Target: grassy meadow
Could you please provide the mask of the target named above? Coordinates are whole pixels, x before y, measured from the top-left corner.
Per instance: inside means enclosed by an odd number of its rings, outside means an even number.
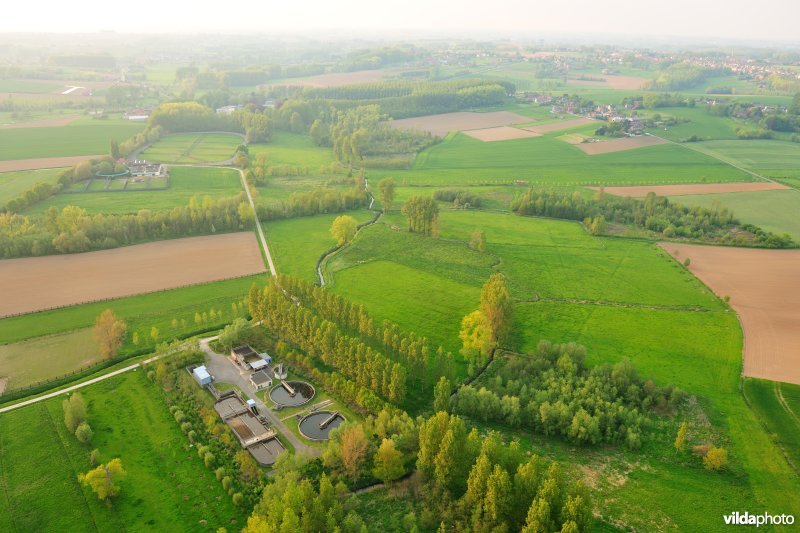
[[[23,171],[6,172],[0,173],[0,206],[4,205],[8,202],[24,194],[40,183],[56,183],[59,175],[63,169],[47,169]]]
[[[783,450],[787,457],[793,464],[796,471],[800,472],[800,386],[747,377],[744,381],[744,388],[745,394],[758,418],[767,431]]]
[[[0,160],[8,160],[105,154],[109,152],[111,139],[123,141],[142,131],[145,124],[135,122],[125,121],[119,118],[99,119],[82,118],[66,126],[46,128],[34,128],[0,129]]]
[[[165,136],[138,155],[141,159],[166,163],[181,163],[185,164],[200,163],[209,163],[225,161],[232,157],[237,147],[243,142],[240,136],[231,134],[209,133],[188,133]]]
[[[191,198],[196,196],[199,202],[206,196],[217,198],[237,195],[243,191],[239,171],[228,168],[204,167],[180,167],[172,166],[170,170],[169,187],[163,190],[146,190],[106,191],[66,194],[59,194],[37,203],[24,212],[27,214],[43,214],[52,206],[61,209],[69,205],[79,206],[91,213],[105,213],[109,214],[134,213],[141,209],[148,209],[152,211],[171,209],[175,207],[188,205]],[[105,188],[105,180],[93,180],[101,186]]]
[[[373,170],[370,175],[394,176],[400,185],[427,185],[444,186],[460,184],[498,184],[524,180],[533,184],[571,186],[597,184],[615,185],[750,181],[749,175],[711,157],[676,145],[667,144],[614,153],[589,156],[576,147],[557,139],[564,131],[531,138],[485,143],[460,133],[448,136],[446,140],[420,153],[410,170]]]
[[[25,387],[38,382],[55,378],[93,364],[100,360],[99,348],[93,337],[92,328],[84,328],[64,333],[46,336],[11,344],[0,345],[0,377],[8,378],[7,390]]]
[[[730,209],[738,219],[745,223],[755,224],[765,230],[779,234],[788,233],[796,242],[800,242],[800,191],[794,190],[773,190],[772,191],[742,192],[717,194],[678,196],[671,199],[675,202],[691,206],[699,206],[711,208],[717,205]]]
[[[710,141],[691,144],[691,148],[708,154],[712,156],[772,178],[795,177],[800,177],[800,144],[778,140],[733,140],[731,141]]]
[[[0,531],[112,531],[129,530],[186,531],[215,530],[220,527],[240,527],[244,524],[243,512],[234,507],[230,498],[211,472],[202,463],[171,416],[156,387],[147,381],[143,372],[137,370],[85,388],[80,391],[87,403],[88,421],[94,430],[94,438],[90,448],[80,444],[64,425],[60,397],[0,415],[0,481],[4,489],[0,494]],[[119,457],[128,475],[121,483],[121,491],[111,507],[102,504],[93,493],[78,483],[77,475],[90,469],[88,453],[91,448],[99,449],[102,462]]]

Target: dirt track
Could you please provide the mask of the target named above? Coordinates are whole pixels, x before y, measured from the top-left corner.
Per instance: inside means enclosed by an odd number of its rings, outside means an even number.
[[[661,247],[674,257],[682,263],[688,257],[691,261],[690,270],[720,296],[730,296],[730,303],[739,315],[744,329],[744,374],[748,376],[800,384],[800,287],[797,278],[800,267],[800,250],[768,250],[662,243]]]
[[[665,185],[651,186],[631,186],[605,187],[604,191],[609,194],[617,196],[634,197],[638,198],[646,196],[649,192],[653,192],[660,196],[675,196],[708,194],[763,191],[789,189],[786,186],[772,182],[739,182],[737,183],[699,184]],[[601,187],[589,187],[597,190]]]
[[[109,298],[120,297],[264,272],[265,268],[255,236],[251,231],[221,235],[176,239],[89,253],[31,258],[0,260],[0,317]]]
[[[628,137],[617,139],[595,142],[578,144],[577,147],[588,155],[597,155],[635,149],[667,143],[667,141],[657,137],[647,135],[647,136]]]
[[[104,155],[87,155],[85,156],[74,156],[28,159],[0,161],[0,172],[4,172],[53,168],[70,167],[88,159],[104,157]]]
[[[491,142],[536,137],[541,135],[530,131],[508,126],[501,126],[499,127],[471,130],[464,131],[463,133],[469,136],[484,142]]]
[[[0,129],[12,129],[29,128],[52,127],[66,126],[81,117],[78,116],[67,116],[69,117],[56,118],[47,120],[8,124],[0,124]]]
[[[530,118],[506,111],[484,113],[468,112],[456,112],[403,119],[393,121],[392,125],[397,128],[405,130],[427,131],[438,136],[443,136],[452,131],[460,131],[490,128],[520,123],[531,122]]]

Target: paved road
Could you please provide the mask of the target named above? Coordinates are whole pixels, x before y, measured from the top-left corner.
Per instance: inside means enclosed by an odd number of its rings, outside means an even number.
[[[169,354],[162,354],[128,366],[108,373],[78,384],[61,389],[38,397],[5,407],[0,408],[0,413],[2,413],[23,407],[53,398],[58,396],[90,385],[110,378],[135,369],[144,364],[149,363]]]
[[[268,418],[273,426],[290,442],[297,452],[310,456],[317,456],[321,453],[317,448],[313,448],[302,441],[277,417],[275,413],[264,404],[250,383],[247,373],[241,373],[238,367],[227,357],[213,351],[209,345],[210,341],[215,340],[216,336],[200,340],[200,348],[206,355],[206,364],[207,368],[216,381],[235,384],[251,398],[255,400],[259,412]]]

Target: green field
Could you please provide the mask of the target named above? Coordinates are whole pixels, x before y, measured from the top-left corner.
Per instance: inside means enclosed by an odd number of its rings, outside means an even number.
[[[743,222],[756,225],[765,230],[779,234],[788,233],[796,242],[800,242],[800,191],[794,190],[775,190],[771,191],[744,192],[717,194],[680,196],[671,198],[674,202],[692,206],[712,207],[719,205],[732,210],[735,216]]]
[[[239,173],[236,169],[209,167],[170,167],[169,188],[162,190],[125,191],[121,192],[105,191],[105,180],[93,180],[92,185],[98,187],[98,192],[56,195],[36,204],[27,210],[26,214],[44,214],[52,205],[60,209],[69,205],[74,205],[84,208],[90,213],[105,213],[109,214],[134,213],[141,209],[160,210],[168,210],[175,207],[188,205],[191,198],[196,196],[199,202],[206,196],[218,198],[238,195],[243,190]],[[164,186],[158,183],[150,186]]]
[[[693,276],[649,242],[588,236],[576,223],[481,212],[447,211],[440,216],[441,237],[437,240],[390,229],[389,225],[403,227],[402,218],[394,214],[359,236],[353,245],[331,260],[335,290],[363,304],[379,318],[387,318],[457,350],[459,319],[478,305],[478,290],[494,267],[507,275],[518,309],[509,347],[519,350],[532,350],[542,338],[557,342],[577,341],[587,346],[590,364],[615,362],[626,356],[635,362],[640,373],[661,385],[674,384],[699,398],[699,412],[691,412],[695,442],[707,437],[702,420],[710,421],[714,441],[729,448],[733,464],[728,474],[712,474],[693,462],[675,457],[671,445],[674,435],[657,436],[639,455],[597,451],[591,461],[610,464],[624,474],[625,483],[601,486],[599,498],[608,501],[606,517],[630,519],[642,529],[665,528],[714,530],[726,509],[751,506],[753,502],[783,502],[790,508],[798,503],[798,481],[778,450],[769,440],[738,392],[742,339],[737,318]],[[475,227],[487,232],[487,250],[483,255],[468,249],[464,242]],[[702,505],[684,506],[685,494],[704,494]],[[658,505],[658,516],[637,513]],[[672,433],[678,421],[664,421],[666,431]],[[582,460],[565,453],[568,462]]]
[[[116,119],[96,120],[88,118],[83,118],[66,126],[50,128],[34,128],[0,129],[0,160],[5,160],[105,154],[109,152],[109,144],[112,139],[123,141],[142,131],[145,124]]]
[[[41,336],[72,331],[93,325],[98,315],[105,309],[111,309],[119,316],[128,322],[128,336],[122,351],[130,351],[137,347],[132,344],[131,333],[139,331],[141,338],[140,348],[152,347],[153,341],[149,336],[151,327],[157,327],[161,333],[160,341],[196,330],[230,322],[233,318],[231,304],[242,300],[253,283],[264,283],[265,277],[257,275],[183,288],[75,306],[49,311],[44,311],[0,320],[0,344],[13,343]],[[212,307],[224,315],[215,323],[194,324],[195,312],[208,312]],[[186,328],[172,329],[172,318],[186,321]]]
[[[736,139],[736,128],[747,124],[728,117],[723,117],[711,115],[704,106],[691,108],[686,107],[670,108],[661,108],[646,112],[645,116],[652,117],[657,114],[664,118],[673,117],[679,121],[677,125],[665,127],[650,128],[649,132],[664,138],[678,142],[695,135],[704,140]]]
[[[365,210],[342,213],[330,214],[271,221],[263,224],[267,240],[279,273],[292,275],[311,282],[317,282],[318,278],[315,270],[317,261],[322,254],[333,247],[336,243],[330,233],[331,224],[336,217],[346,214],[352,216],[361,224],[370,220],[372,213]]]
[[[208,133],[187,133],[166,136],[140,153],[138,157],[146,160],[167,163],[209,163],[226,161],[232,157],[236,149],[243,141],[240,136],[232,134]]]
[[[790,460],[794,465],[796,471],[800,472],[800,386],[752,378],[745,378],[744,383],[745,394],[761,422],[769,433],[781,447]]]
[[[11,344],[0,345],[0,377],[8,377],[7,390],[26,387],[37,382],[50,380],[95,363],[99,361],[99,349],[93,337],[91,327],[65,333],[47,336]]]
[[[87,401],[88,420],[95,432],[91,447],[101,450],[101,462],[119,457],[128,474],[112,507],[101,504],[94,494],[78,483],[77,475],[90,469],[87,450],[64,426],[60,397],[0,415],[0,484],[0,531],[190,531],[243,526],[244,519],[211,471],[206,469],[172,418],[156,388],[145,379],[143,372],[131,372],[82,389],[81,393]]]
[[[278,166],[283,165],[289,165],[307,168],[314,173],[321,166],[327,166],[335,161],[331,149],[315,145],[309,136],[280,131],[274,134],[271,141],[266,144],[257,144],[248,147],[250,156],[254,161],[261,152],[266,155],[268,165]]]
[[[777,140],[735,140],[733,141],[715,141],[692,143],[690,147],[736,165],[770,177],[780,178],[785,177],[800,177],[800,144]]]
[[[0,81],[0,92],[25,93],[53,93],[60,89],[61,91],[65,90],[65,86],[57,83],[15,79],[4,79]]]
[[[63,169],[43,169],[37,170],[8,172],[0,173],[0,206],[4,205],[8,202],[22,195],[39,183],[56,183],[59,175]]]
[[[595,184],[618,185],[703,182],[748,181],[750,176],[704,154],[687,150],[681,146],[668,144],[608,154],[588,156],[577,147],[556,139],[564,132],[555,132],[541,137],[485,143],[462,134],[450,135],[445,141],[420,153],[410,170],[374,170],[369,175],[394,176],[400,185],[409,184],[447,185],[456,184],[494,184],[525,180],[536,184],[569,186]]]

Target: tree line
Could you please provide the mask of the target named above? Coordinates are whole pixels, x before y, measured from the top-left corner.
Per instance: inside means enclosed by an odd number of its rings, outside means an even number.
[[[479,208],[482,204],[482,198],[477,194],[467,190],[451,188],[446,189],[441,189],[434,192],[433,197],[436,201],[448,202],[457,208]]]
[[[89,214],[86,210],[76,206],[67,206],[60,210],[52,206],[43,216],[31,217],[8,213],[0,214],[0,257],[7,258],[81,252],[112,248],[149,241],[215,233],[245,230],[253,226],[253,215],[243,192],[234,197],[213,199],[207,196],[200,200],[196,197],[191,198],[188,206],[180,206],[168,211],[152,211],[143,209],[134,214]]]
[[[369,206],[369,197],[363,189],[340,190],[325,188],[318,188],[310,191],[296,192],[292,193],[287,201],[282,201],[275,203],[268,203],[257,202],[258,217],[263,220],[271,220],[329,213],[337,213]]]
[[[640,448],[648,412],[670,413],[685,396],[683,392],[671,386],[659,387],[649,380],[641,379],[632,363],[625,359],[613,365],[599,365],[590,369],[585,365],[586,349],[574,343],[557,344],[541,341],[536,352],[524,356],[508,355],[503,361],[492,366],[486,375],[479,378],[480,385],[463,385],[451,400],[450,407],[452,411],[481,421],[502,423],[511,427],[522,428],[546,435],[558,435],[572,442],[584,444],[614,443],[623,444],[632,449]]]
[[[771,248],[786,248],[795,245],[788,234],[780,235],[764,231],[752,225],[742,225],[727,208],[716,206],[711,208],[699,207],[688,207],[671,201],[666,197],[660,197],[651,192],[643,199],[621,198],[606,194],[601,190],[591,200],[576,192],[570,195],[550,190],[532,188],[512,202],[512,210],[519,215],[531,215],[582,221],[588,225],[602,216],[604,221],[628,225],[660,238],[681,238],[727,244],[746,245]]]

